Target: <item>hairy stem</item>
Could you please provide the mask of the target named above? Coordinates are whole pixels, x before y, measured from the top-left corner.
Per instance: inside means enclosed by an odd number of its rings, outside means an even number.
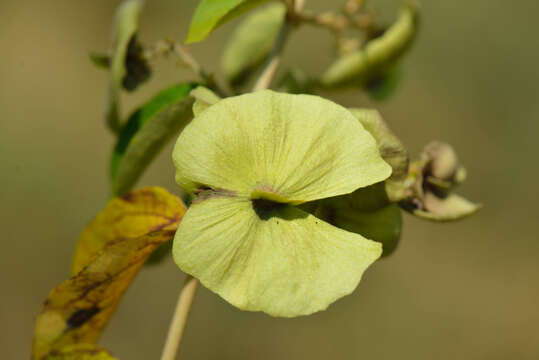
[[[183,286],[180,292],[175,311],[167,336],[166,342],[162,352],[161,360],[172,360],[176,359],[190,309],[192,304],[197,290],[198,280],[189,275],[187,275]]]

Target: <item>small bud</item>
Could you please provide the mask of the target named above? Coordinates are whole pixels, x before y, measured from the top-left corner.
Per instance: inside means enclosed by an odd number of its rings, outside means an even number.
[[[432,142],[425,147],[420,160],[415,162],[410,167],[409,179],[413,181],[409,188],[413,194],[400,204],[404,209],[421,218],[436,221],[451,221],[461,219],[471,215],[479,210],[481,206],[473,203],[458,195],[452,193],[455,187],[466,179],[466,170],[459,165],[459,160],[452,146],[441,142]]]
[[[425,147],[424,156],[427,162],[426,169],[432,176],[438,179],[450,181],[453,179],[459,166],[457,155],[451,145],[440,142],[432,142]]]

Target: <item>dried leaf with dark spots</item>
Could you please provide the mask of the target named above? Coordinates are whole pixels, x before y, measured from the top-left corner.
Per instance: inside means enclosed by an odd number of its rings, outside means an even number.
[[[77,247],[73,269],[77,274],[52,290],[44,304],[43,308],[36,321],[33,348],[33,359],[78,359],[84,357],[74,357],[70,354],[63,357],[58,357],[66,346],[81,344],[92,344],[96,342],[126,290],[138,271],[155,249],[160,245],[172,239],[185,211],[185,207],[180,199],[163,189],[154,187],[141,189],[128,194],[122,198],[116,198],[110,201],[105,208],[90,224],[84,231]],[[109,359],[103,356],[94,359]]]
[[[123,196],[112,199],[107,205],[83,231],[78,241],[74,254],[71,275],[75,275],[91,262],[95,255],[106,246],[124,240],[135,239],[149,233],[164,230],[175,230],[187,208],[180,199],[160,187],[148,187],[136,190]]]
[[[44,360],[115,360],[115,358],[110,354],[108,352],[97,347],[93,344],[77,344],[79,345],[69,346],[64,348],[58,351],[54,351],[45,357]]]

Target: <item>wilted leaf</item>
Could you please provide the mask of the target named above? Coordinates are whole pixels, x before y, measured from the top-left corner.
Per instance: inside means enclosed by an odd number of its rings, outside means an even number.
[[[199,114],[203,111],[210,106],[218,102],[221,98],[211,90],[207,88],[202,86],[198,86],[198,87],[191,91],[190,96],[195,99],[193,106],[193,113],[196,118]]]
[[[223,72],[232,85],[241,85],[265,59],[272,49],[284,20],[286,9],[284,4],[276,3],[255,12],[240,23],[228,41],[223,54],[222,63]]]
[[[118,131],[120,127],[120,91],[126,72],[126,59],[129,45],[136,33],[138,28],[138,17],[143,4],[143,0],[125,0],[120,6],[117,11],[115,20],[112,50],[112,56],[110,68],[108,96],[105,113],[105,117],[110,128],[115,131]]]
[[[215,28],[240,15],[254,7],[272,0],[201,0],[192,18],[186,43],[198,42],[204,40]]]
[[[136,35],[133,35],[129,43],[125,61],[125,66],[126,72],[122,80],[122,87],[128,91],[133,91],[141,84],[145,82],[150,78],[151,70],[149,65],[144,55],[144,51],[142,46],[138,41]]]
[[[383,247],[383,251],[382,256],[390,255],[396,248],[400,239],[402,230],[402,216],[400,208],[395,203],[378,210],[370,212],[364,212],[351,209],[339,208],[335,209],[333,215],[333,224],[338,227],[361,235],[368,239],[382,243]]]
[[[61,351],[67,346],[78,344],[92,344],[96,342],[119,302],[123,294],[140,268],[157,246],[171,240],[186,209],[180,199],[159,188],[144,188],[129,194],[120,199],[113,199],[88,227],[83,234],[77,247],[73,269],[83,269],[74,276],[53,289],[46,300],[43,308],[36,321],[33,348],[33,358],[37,360],[51,353]]]
[[[93,344],[79,344],[65,347],[58,351],[54,351],[46,356],[43,360],[116,360],[113,356],[106,351],[99,348]]]
[[[171,194],[164,189],[157,187],[149,187],[136,190],[121,197],[113,198],[83,231],[77,243],[74,253],[71,274],[74,275],[78,273],[93,260],[96,254],[108,245],[124,240],[133,239],[155,231],[174,230],[178,225],[186,209],[182,201],[177,197]]]
[[[400,58],[412,44],[418,29],[418,6],[410,2],[403,9],[398,19],[383,35],[368,42],[364,48],[346,55],[337,60],[325,73],[322,77],[321,82],[324,85],[329,87],[348,86],[364,86],[369,80],[387,72]]]
[[[192,108],[193,100],[188,94],[194,86],[193,84],[179,84],[161,92],[131,115],[121,132],[111,160],[111,176],[114,195],[121,195],[131,190],[145,169],[166,143],[184,126],[192,119]]]

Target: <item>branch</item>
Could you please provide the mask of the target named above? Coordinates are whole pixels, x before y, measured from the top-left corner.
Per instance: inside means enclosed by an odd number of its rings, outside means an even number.
[[[297,20],[302,23],[308,24],[330,30],[330,31],[339,33],[347,29],[354,28],[360,30],[367,30],[372,26],[374,18],[373,14],[367,13],[360,14],[356,16],[357,13],[361,7],[356,1],[350,3],[354,4],[356,5],[348,5],[342,13],[332,12],[328,12],[317,14],[307,11],[301,11],[296,13]]]
[[[158,41],[153,47],[146,49],[145,53],[145,57],[149,60],[159,55],[168,55],[171,53],[178,57],[180,61],[184,64],[208,87],[217,93],[222,97],[227,97],[227,92],[222,89],[212,76],[206,72],[192,54],[182,45],[170,39]]]
[[[175,360],[179,350],[179,346],[182,338],[186,323],[190,308],[192,304],[197,290],[198,280],[187,274],[184,285],[180,293],[173,318],[168,332],[166,341],[161,358],[161,360]]]

